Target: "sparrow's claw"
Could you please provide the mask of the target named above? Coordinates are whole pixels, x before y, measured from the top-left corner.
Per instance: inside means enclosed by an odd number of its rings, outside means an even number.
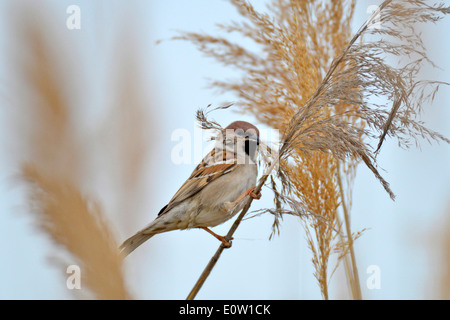
[[[254,193],[254,191],[256,187],[253,187],[247,190],[233,202],[238,203],[247,196],[249,196],[253,199],[260,199],[261,197],[261,193],[259,190],[257,194]]]
[[[260,191],[259,190],[257,194],[253,193],[255,192],[253,191],[249,193],[249,196],[252,198],[256,200],[259,200],[261,197],[262,196]]]
[[[235,239],[232,237],[228,242],[225,238],[225,236],[219,236],[218,234],[217,239],[220,240],[225,248],[230,248],[232,246],[232,242],[231,240]]]
[[[228,241],[224,239],[222,242],[223,246],[226,248],[230,248],[232,245],[232,241],[230,241],[232,240]]]

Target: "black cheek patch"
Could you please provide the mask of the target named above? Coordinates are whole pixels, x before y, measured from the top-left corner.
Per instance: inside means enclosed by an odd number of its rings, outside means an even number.
[[[250,156],[250,142],[247,138],[245,141],[245,151],[248,156]]]
[[[250,139],[246,139],[245,142],[245,151],[248,156],[254,155],[256,150],[259,143],[256,141]]]

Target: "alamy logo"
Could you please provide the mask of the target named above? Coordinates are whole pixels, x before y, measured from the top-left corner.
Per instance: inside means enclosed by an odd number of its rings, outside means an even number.
[[[205,130],[203,130],[194,124],[193,130],[189,130],[184,128],[175,129],[171,135],[171,140],[174,144],[171,150],[171,159],[174,164],[192,164],[199,163],[207,153],[213,148],[221,149],[222,148],[232,149],[236,148],[236,153],[244,152],[244,148],[239,148],[239,140],[227,139],[233,136],[233,129],[228,133],[225,132],[225,136],[216,136],[214,145],[211,145],[211,135]],[[261,129],[260,132],[258,141],[267,145],[273,152],[278,149],[277,141],[279,141],[280,135],[278,130],[274,129]],[[250,150],[255,147],[256,137],[253,132],[248,132],[247,136],[253,138],[250,145]],[[234,148],[232,144],[236,144]]]
[[[377,265],[371,265],[367,267],[366,273],[369,274],[369,275],[366,281],[367,288],[370,290],[377,289],[381,289],[381,271],[379,266]]]
[[[69,265],[66,270],[66,274],[70,274],[67,279],[66,281],[66,285],[69,290],[77,289],[81,289],[81,270],[79,266],[77,265]]]
[[[81,10],[79,6],[75,5],[71,5],[67,7],[66,12],[69,15],[66,20],[66,27],[70,30],[77,30],[81,29]]]
[[[381,18],[380,7],[377,5],[369,5],[366,12],[371,15],[374,15],[374,18],[367,28],[371,29],[375,29],[377,30],[381,29]]]

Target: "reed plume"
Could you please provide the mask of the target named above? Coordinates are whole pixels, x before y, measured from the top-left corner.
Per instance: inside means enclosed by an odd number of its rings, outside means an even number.
[[[81,194],[78,187],[61,177],[57,177],[43,173],[46,170],[29,163],[23,169],[23,175],[29,182],[32,190],[30,195],[32,203],[31,207],[41,229],[58,245],[73,256],[75,263],[65,263],[66,267],[61,263],[61,267],[64,271],[68,266],[74,264],[80,266],[82,290],[86,286],[97,299],[129,299],[130,297],[125,285],[122,268],[122,258],[118,251],[116,242],[109,228],[109,224],[105,220],[105,214],[98,205]],[[84,296],[88,296],[85,291]]]
[[[144,142],[145,120],[141,93],[134,84],[136,67],[125,63],[128,57],[122,55],[116,62],[118,73],[113,75],[117,80],[117,95],[113,94],[111,101],[121,101],[120,105],[106,110],[112,114],[107,123],[117,123],[118,129],[106,142],[101,131],[92,133],[85,130],[88,126],[82,122],[84,106],[79,104],[83,96],[79,92],[89,92],[88,88],[73,80],[80,78],[75,69],[75,58],[65,50],[76,45],[72,42],[69,47],[55,30],[61,30],[51,24],[51,19],[41,11],[42,7],[28,5],[15,7],[14,25],[17,32],[15,39],[18,46],[13,62],[16,69],[16,103],[21,112],[19,121],[26,130],[20,134],[24,154],[20,167],[22,176],[27,183],[30,209],[40,230],[50,238],[57,249],[52,254],[58,257],[59,265],[65,277],[67,265],[79,265],[81,273],[81,290],[74,292],[83,297],[94,297],[98,299],[130,299],[123,272],[123,259],[117,248],[116,236],[109,220],[111,215],[93,192],[90,182],[100,174],[98,167],[92,166],[91,160],[105,152],[105,144],[110,144],[117,153],[107,159],[117,167],[101,166],[101,170],[112,170],[106,175],[111,176],[119,172],[121,188],[130,192],[138,187],[145,155],[148,147]],[[122,205],[130,195],[124,193]],[[129,212],[121,212],[128,217],[134,216]],[[101,98],[109,104],[109,99]]]
[[[351,286],[354,299],[361,299],[352,241],[361,233],[352,234],[348,214],[351,201],[351,186],[356,167],[362,162],[369,168],[391,199],[396,197],[389,184],[379,172],[376,157],[387,137],[396,139],[400,147],[408,147],[413,143],[418,144],[420,140],[450,142],[447,138],[425,126],[420,120],[423,106],[433,99],[442,82],[418,79],[418,72],[424,64],[433,64],[428,58],[421,37],[415,30],[415,24],[436,22],[450,11],[442,2],[432,5],[425,1],[384,1],[379,8],[352,37],[350,25],[354,13],[355,1],[313,1],[273,0],[268,4],[266,13],[258,12],[248,0],[229,0],[244,19],[217,26],[224,34],[237,33],[251,42],[256,51],[226,37],[185,31],[175,38],[192,42],[201,52],[226,66],[241,70],[241,77],[233,80],[212,80],[210,86],[222,92],[231,92],[238,98],[236,103],[241,110],[254,116],[259,121],[282,132],[282,143],[274,161],[280,165],[270,164],[258,184],[258,191],[270,176],[280,182],[282,188],[274,192],[276,208],[267,211],[275,215],[275,228],[283,214],[288,213],[301,217],[305,228],[317,280],[323,297],[327,299],[330,274],[328,264],[331,253],[336,252],[343,258],[349,251],[352,255]],[[221,254],[220,247],[188,297],[193,298]],[[251,199],[229,232],[230,237],[249,208]],[[338,208],[345,213],[345,236],[338,214]]]

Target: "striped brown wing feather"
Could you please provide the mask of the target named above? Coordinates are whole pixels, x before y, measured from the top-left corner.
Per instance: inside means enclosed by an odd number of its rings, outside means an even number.
[[[232,171],[236,168],[236,160],[233,153],[230,153],[225,151],[221,151],[216,154],[214,148],[201,162],[192,173],[188,179],[176,193],[167,206],[162,209],[158,216],[167,212],[175,206],[185,200],[193,196],[199,192],[211,182]],[[225,164],[224,161],[228,161]]]

